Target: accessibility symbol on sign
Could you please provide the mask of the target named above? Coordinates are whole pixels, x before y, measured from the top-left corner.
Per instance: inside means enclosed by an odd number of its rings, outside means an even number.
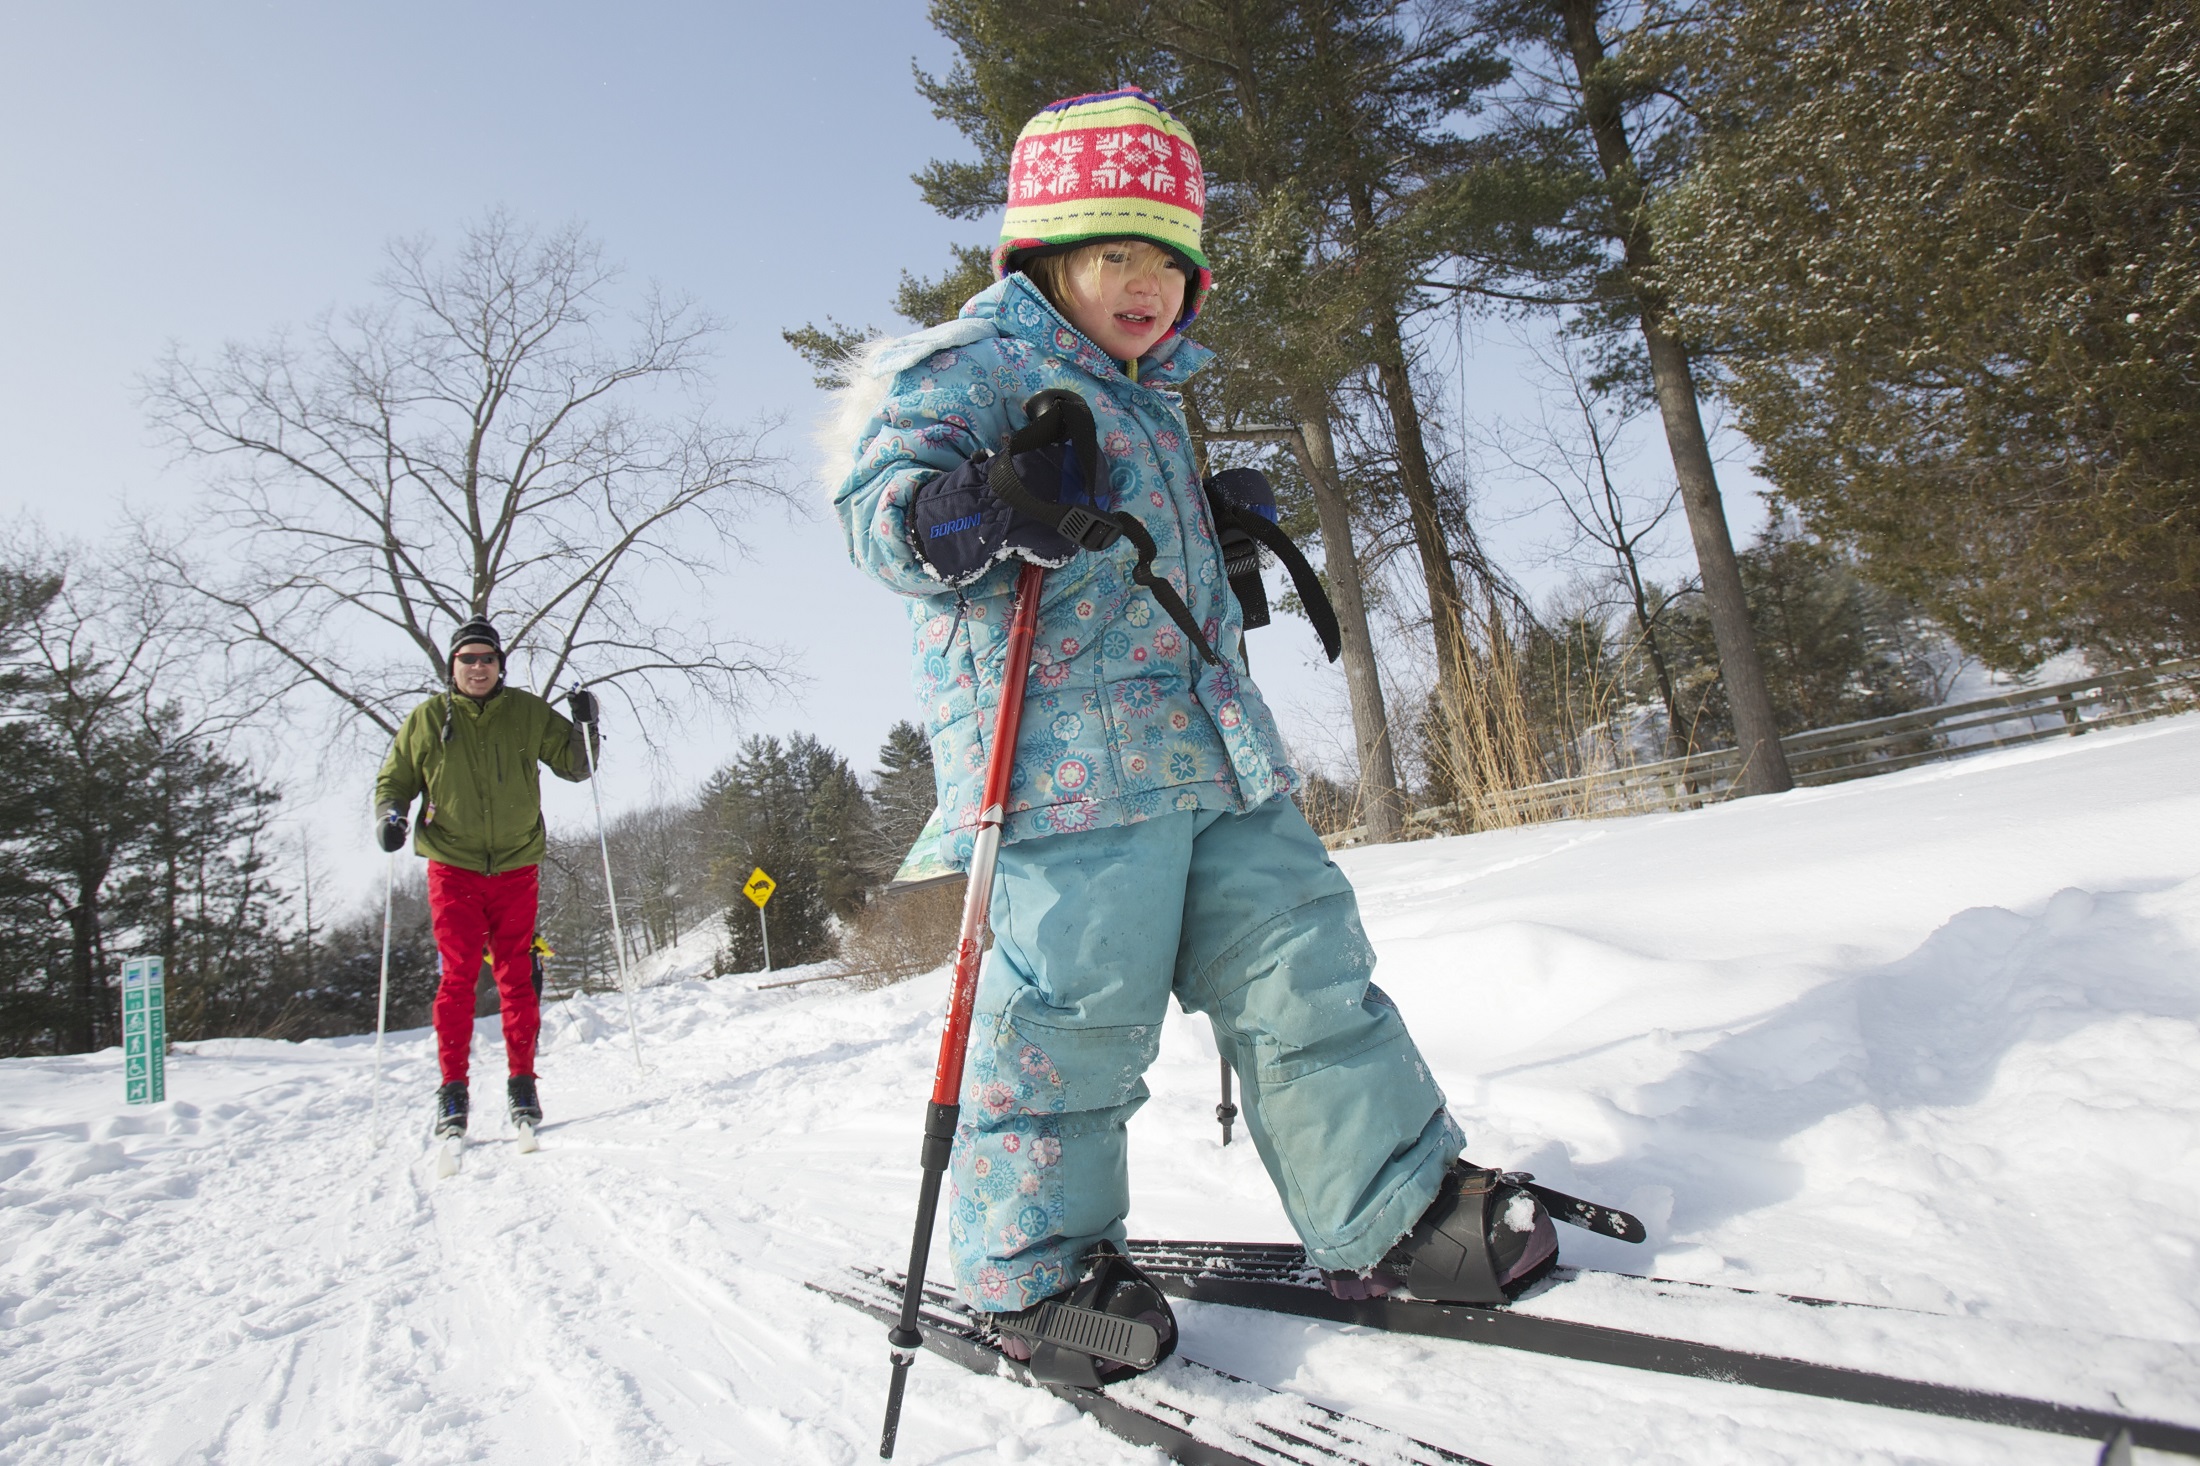
[[[776,889],[776,882],[759,867],[753,870],[750,877],[742,889],[744,894],[761,912]]]
[[[122,1029],[126,1104],[159,1103],[165,1100],[165,1023],[164,962],[160,956],[127,959],[122,966]]]

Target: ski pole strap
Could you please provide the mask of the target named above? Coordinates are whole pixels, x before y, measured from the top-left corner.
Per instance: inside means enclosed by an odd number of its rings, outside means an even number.
[[[1147,589],[1161,607],[1191,640],[1205,662],[1212,665],[1219,664],[1221,660],[1201,630],[1188,607],[1171,584],[1163,577],[1155,575],[1152,568],[1158,549],[1144,526],[1131,514],[1117,512],[1112,515],[1119,521],[1123,535],[1132,541],[1138,553],[1132,572],[1133,580]]]
[[[987,481],[989,489],[1012,509],[1049,526],[1071,543],[1086,550],[1099,551],[1110,547],[1124,532],[1118,515],[1077,505],[1064,505],[1041,499],[1025,487],[1013,465],[1013,454],[1022,450],[1012,446],[1010,451],[995,456],[989,463]],[[1081,464],[1087,461],[1081,452],[1077,457]]]
[[[1276,554],[1288,571],[1294,587],[1323,646],[1328,661],[1335,662],[1341,654],[1341,635],[1334,608],[1315,570],[1281,528],[1262,514],[1211,495],[1209,502],[1215,513]]]
[[[1097,507],[1100,458],[1090,407],[1077,394],[1059,388],[1034,395],[1025,405],[1028,422],[1012,436],[1007,450],[993,457],[986,476],[989,489],[1009,507],[1054,529],[1074,545],[1096,552],[1112,546],[1118,538],[1129,538],[1137,552],[1132,577],[1189,637],[1205,662],[1217,666],[1221,661],[1175,587],[1152,571],[1158,548],[1143,523],[1130,513],[1047,501],[1029,491],[1012,465],[1015,455],[1067,439],[1085,476],[1086,497]]]

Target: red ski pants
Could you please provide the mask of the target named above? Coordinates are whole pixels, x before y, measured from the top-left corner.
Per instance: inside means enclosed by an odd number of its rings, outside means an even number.
[[[530,865],[490,876],[430,860],[428,865],[427,888],[431,919],[441,959],[442,975],[433,1010],[443,1082],[467,1082],[478,978],[485,948],[497,988],[510,1075],[532,1075],[540,1018],[539,1001],[533,988],[531,948],[538,911],[538,868]]]

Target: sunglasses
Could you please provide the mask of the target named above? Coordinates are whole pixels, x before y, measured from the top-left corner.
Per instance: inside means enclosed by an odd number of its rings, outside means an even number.
[[[459,654],[454,658],[458,664],[471,667],[475,666],[492,665],[498,663],[502,659],[495,652],[485,654]]]

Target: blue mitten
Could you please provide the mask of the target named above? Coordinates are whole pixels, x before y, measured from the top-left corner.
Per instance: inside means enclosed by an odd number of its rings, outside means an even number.
[[[994,466],[991,454],[983,453],[919,487],[909,518],[916,551],[937,579],[956,589],[976,581],[1002,559],[1017,557],[1051,569],[1068,563],[1080,548],[1052,526],[1005,503],[988,484]],[[1070,504],[1088,501],[1074,445],[1065,441],[1010,455],[1010,462],[1018,479],[1032,495],[1052,503]]]

